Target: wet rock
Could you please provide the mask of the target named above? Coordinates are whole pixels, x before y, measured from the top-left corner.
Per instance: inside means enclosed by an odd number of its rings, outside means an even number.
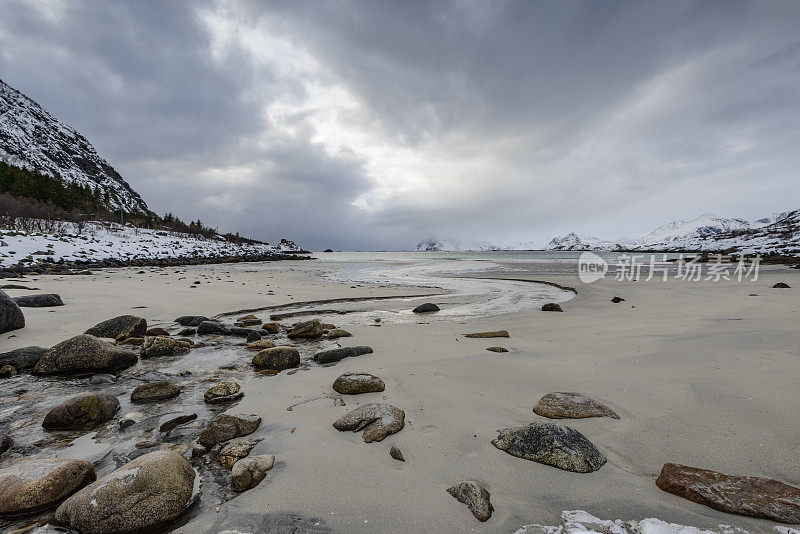
[[[170,333],[163,328],[159,327],[154,327],[149,329],[145,332],[145,336],[148,337],[162,336],[169,337]]]
[[[132,337],[143,337],[147,329],[147,321],[143,318],[131,315],[123,315],[102,322],[87,330],[85,334],[92,335],[96,337],[113,338],[119,341]]]
[[[280,346],[261,350],[252,360],[253,365],[259,368],[267,369],[276,371],[280,371],[298,366],[300,362],[300,356],[299,352],[296,348],[287,346]]]
[[[266,349],[276,347],[275,343],[271,340],[267,339],[262,339],[257,341],[249,343],[247,347],[248,350],[256,350],[258,351]]]
[[[614,296],[611,300],[612,303],[620,303],[625,301],[626,300],[622,298],[617,296]]]
[[[263,330],[267,331],[268,334],[276,334],[281,330],[281,326],[280,323],[274,322],[263,323],[262,328]]]
[[[170,399],[178,396],[180,392],[180,388],[176,385],[167,381],[157,381],[140,385],[135,388],[131,394],[131,402],[136,403],[142,403],[155,402]]]
[[[32,372],[36,375],[65,375],[95,373],[114,373],[137,363],[138,359],[136,354],[101,340],[91,335],[82,334],[57,344],[42,355],[34,367]]]
[[[525,426],[504,429],[499,431],[498,437],[491,442],[494,446],[513,456],[553,466],[564,470],[582,473],[588,473],[600,469],[606,462],[605,456],[584,436],[577,430],[550,422],[537,420]]]
[[[333,328],[328,331],[327,335],[328,339],[336,339],[344,337],[352,337],[351,333],[343,329],[339,328]]]
[[[180,330],[178,334],[178,336],[194,336],[197,332],[198,331],[194,328],[185,328],[181,330]]]
[[[593,399],[578,393],[570,392],[558,392],[544,395],[533,409],[536,414],[553,419],[601,417],[611,417],[619,420],[619,415],[605,405]]]
[[[159,444],[153,441],[143,441],[135,444],[134,447],[137,449],[147,449],[156,447]]]
[[[0,334],[25,327],[25,318],[18,304],[4,292],[0,290]]]
[[[425,303],[416,307],[411,311],[414,313],[424,313],[437,312],[441,310],[436,304],[430,303]]]
[[[141,337],[131,337],[118,342],[119,344],[137,346],[142,346],[144,343],[145,339]]]
[[[563,310],[559,304],[557,303],[545,303],[541,308],[542,311],[559,312],[563,312]]]
[[[800,523],[800,488],[787,485],[776,480],[758,477],[732,476],[709,470],[670,463],[665,463],[655,484],[662,490],[723,512],[766,519],[791,524]]]
[[[183,316],[179,317],[174,321],[178,324],[185,327],[197,327],[204,322],[209,321],[209,317],[201,316],[189,315],[191,316]]]
[[[145,338],[140,354],[142,358],[147,358],[163,356],[170,356],[184,354],[189,351],[191,346],[188,342],[166,337],[151,337]]]
[[[245,491],[256,487],[265,477],[268,470],[272,469],[275,460],[275,456],[266,454],[245,458],[240,460],[234,464],[231,470],[231,485],[234,490],[239,491]]]
[[[249,314],[247,315],[241,316],[236,319],[237,322],[242,322],[255,320],[259,322],[260,325],[261,321],[258,317],[253,314]]]
[[[16,297],[13,300],[21,307],[48,307],[63,306],[64,304],[61,298],[58,294],[38,294],[34,295],[28,295]]]
[[[326,363],[337,362],[348,357],[355,357],[373,353],[373,349],[368,346],[356,346],[354,347],[346,347],[317,352],[313,357],[316,362],[321,363]]]
[[[236,416],[228,414],[220,414],[215,417],[202,432],[197,441],[206,448],[210,448],[217,444],[239,437],[245,436],[255,432],[261,422],[261,418],[255,415],[242,415]]]
[[[491,346],[493,347],[489,347],[485,350],[490,351],[497,353],[505,353],[510,351],[506,348],[499,346]]]
[[[250,334],[254,332],[258,333],[256,330],[249,328],[235,326],[230,328],[229,329],[229,335],[240,337],[249,338]]]
[[[168,432],[179,426],[190,422],[198,418],[196,412],[191,414],[178,416],[165,422],[160,426],[159,430],[162,432]]]
[[[143,455],[84,488],[65,501],[56,511],[52,521],[55,525],[67,527],[83,534],[96,534],[103,533],[128,534],[157,532],[168,526],[185,511],[192,496],[195,473],[187,460],[174,451],[160,450]]]
[[[128,418],[124,419],[119,422],[120,430],[124,430],[127,428],[136,424],[136,421],[132,419]]]
[[[43,428],[50,430],[88,430],[111,420],[119,409],[119,401],[115,396],[103,393],[89,393],[76,396],[53,408],[45,417],[42,424]]]
[[[498,331],[493,331],[473,333],[465,334],[464,337],[469,338],[495,338],[499,337],[510,338],[509,333],[505,330],[500,330]]]
[[[0,515],[10,516],[25,515],[41,512],[53,507],[86,485],[94,481],[96,477],[92,464],[84,460],[49,459],[51,460],[32,460],[17,464],[0,473]]]
[[[204,401],[207,403],[217,403],[235,400],[243,397],[244,393],[240,391],[241,387],[235,380],[225,380],[220,382],[219,382],[206,391],[204,395]]]
[[[230,335],[230,329],[226,326],[218,321],[207,320],[199,324],[197,328],[197,334],[200,335],[210,334],[215,335]]]
[[[791,287],[787,284],[782,282],[780,282],[775,284],[771,287],[776,288],[789,288]]]
[[[93,375],[89,380],[90,385],[101,385],[112,384],[116,381],[114,375],[100,374],[98,375]]]
[[[16,368],[13,365],[7,364],[0,367],[0,378],[5,379],[15,376],[17,372]]]
[[[400,409],[387,404],[366,404],[351,411],[333,423],[334,428],[340,431],[351,431],[356,432],[364,430],[363,439],[366,443],[383,440],[387,436],[399,432],[404,426],[405,413]]]
[[[358,394],[385,391],[385,384],[381,379],[371,374],[360,372],[351,372],[343,374],[337,378],[333,384],[333,389],[339,393],[344,394]]]
[[[261,340],[262,337],[260,333],[256,331],[251,331],[247,336],[246,341],[249,343],[257,342],[257,341]]]
[[[260,439],[245,439],[231,444],[224,448],[219,454],[217,458],[218,463],[227,469],[231,469],[237,461],[248,456],[252,449],[262,440]]]
[[[485,522],[490,518],[494,509],[490,501],[490,495],[487,490],[475,481],[464,481],[459,484],[447,489],[447,491],[460,502],[466,504],[478,521]]]
[[[395,447],[397,446],[392,446],[390,449],[390,456],[394,459],[400,461],[405,462],[404,456],[403,455],[399,448]]]
[[[288,338],[317,338],[322,336],[324,332],[319,320],[315,319],[313,320],[299,323],[292,328],[288,334]]]
[[[322,323],[321,325],[323,329],[323,330],[328,331],[338,328],[333,324],[331,323]]]
[[[30,346],[17,349],[0,354],[0,364],[9,364],[13,366],[20,372],[26,372],[32,369],[43,355],[49,350],[47,348],[35,346]]]
[[[28,287],[23,285],[17,284],[2,284],[4,285],[0,285],[0,290],[14,289],[29,290],[39,290],[39,288],[32,287]]]

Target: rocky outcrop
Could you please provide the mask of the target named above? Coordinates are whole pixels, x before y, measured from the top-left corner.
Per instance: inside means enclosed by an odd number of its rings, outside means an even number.
[[[553,419],[601,417],[608,417],[619,419],[619,415],[605,405],[593,399],[578,393],[570,392],[557,392],[548,394],[542,397],[533,409],[536,414]]]
[[[56,510],[52,521],[55,525],[67,527],[82,534],[98,534],[102,533],[131,534],[158,532],[168,526],[185,511],[192,496],[195,473],[187,460],[174,451],[156,451],[139,457],[84,488],[68,499]]]
[[[240,460],[234,464],[231,470],[231,485],[234,490],[239,491],[245,491],[256,487],[265,477],[267,471],[273,468],[275,456],[266,454],[249,457]]]
[[[493,331],[473,333],[465,334],[464,337],[469,338],[493,338],[502,337],[506,338],[510,337],[508,332],[505,330],[501,330],[497,331]]]
[[[17,349],[0,354],[0,365],[11,365],[19,372],[26,372],[32,369],[43,355],[49,350],[47,348],[35,346],[30,346]]]
[[[217,457],[218,463],[227,469],[231,469],[237,461],[248,456],[252,449],[262,440],[260,439],[245,439],[231,444],[224,448]]]
[[[84,334],[73,337],[54,346],[41,356],[33,369],[33,374],[40,375],[64,375],[106,373],[114,373],[135,364],[139,360],[136,354],[101,340],[91,335]]]
[[[111,420],[119,409],[119,401],[115,396],[103,393],[90,393],[76,396],[50,410],[43,420],[42,426],[49,430],[88,430]]]
[[[147,329],[147,321],[143,318],[131,315],[124,315],[101,322],[83,333],[97,337],[112,338],[119,341],[132,337],[143,337]]]
[[[178,324],[185,327],[197,327],[204,322],[209,320],[209,318],[204,316],[198,316],[193,315],[189,316],[183,316],[179,317],[174,321]]]
[[[319,338],[325,333],[319,320],[313,319],[314,320],[299,323],[290,330],[288,334],[288,338]]]
[[[25,327],[25,319],[23,313],[17,303],[3,291],[0,291],[0,334],[10,331]]]
[[[86,460],[51,459],[47,460],[31,460],[16,464],[0,473],[0,515],[5,516],[26,515],[41,512],[53,507],[86,485],[94,481],[96,477],[92,464]]]
[[[215,417],[202,432],[198,439],[198,443],[207,448],[210,448],[217,444],[239,437],[245,436],[255,432],[261,422],[261,418],[255,415],[242,415],[236,416],[228,414],[220,414]]]
[[[362,372],[351,372],[343,374],[337,378],[333,384],[333,389],[339,393],[344,394],[358,394],[376,392],[380,392],[385,390],[385,383],[379,378],[370,374]]]
[[[482,522],[487,521],[491,516],[494,509],[490,501],[490,495],[487,490],[475,481],[465,481],[446,490],[460,502],[466,504],[475,517]]]
[[[317,352],[313,358],[316,362],[322,364],[336,362],[348,357],[355,357],[373,353],[373,349],[368,346],[357,346],[353,347],[346,347]]]
[[[280,371],[298,366],[300,362],[300,356],[299,352],[296,348],[287,346],[279,346],[262,350],[254,357],[252,361],[253,365],[259,368],[276,371]]]
[[[138,385],[131,394],[131,402],[136,403],[141,403],[156,402],[169,399],[176,397],[180,394],[180,388],[176,385],[167,381],[156,381],[150,383]]]
[[[197,330],[197,335],[230,335],[230,329],[225,325],[218,321],[214,321],[208,320],[209,321],[204,321],[198,325]]]
[[[670,463],[665,463],[655,484],[662,490],[720,511],[792,524],[800,523],[800,488],[787,485],[776,480],[758,477],[732,476],[714,471]]]
[[[499,449],[513,456],[534,461],[569,471],[587,473],[600,469],[606,462],[605,456],[582,434],[576,430],[547,421],[534,421],[528,425],[500,430],[497,438],[492,440],[492,444]]]
[[[437,312],[441,310],[436,304],[430,303],[425,303],[416,307],[411,311],[414,313],[426,313]]]
[[[149,358],[163,356],[170,356],[184,354],[190,351],[191,345],[189,342],[162,336],[150,337],[145,338],[140,354],[142,358]]]
[[[363,430],[363,439],[366,443],[382,441],[387,436],[398,432],[403,429],[405,414],[403,410],[387,404],[367,404],[353,410],[333,423],[334,428],[340,431],[350,431],[357,432]]]
[[[240,391],[241,387],[235,380],[224,380],[214,385],[204,393],[204,401],[207,403],[218,403],[240,399],[244,396],[244,393]]]
[[[28,295],[16,297],[13,300],[21,307],[48,307],[63,306],[64,304],[61,298],[58,294],[38,294],[34,295]]]

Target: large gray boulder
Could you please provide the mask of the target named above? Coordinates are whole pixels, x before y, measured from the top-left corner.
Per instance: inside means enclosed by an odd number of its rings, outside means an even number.
[[[34,375],[68,375],[81,374],[114,373],[137,363],[138,359],[136,354],[101,340],[91,335],[82,334],[71,338],[56,345],[47,351],[38,361],[32,370]]]
[[[14,301],[21,307],[46,307],[63,306],[64,304],[61,298],[58,294],[37,294],[33,295],[29,295],[14,297]]]
[[[261,350],[252,360],[253,365],[259,368],[277,371],[298,367],[300,363],[300,356],[299,352],[296,348],[288,346],[278,346]]]
[[[33,368],[39,360],[48,350],[47,348],[35,346],[30,346],[17,349],[0,354],[0,366],[7,365],[11,365],[19,372],[26,372]]]
[[[337,378],[333,384],[333,389],[339,393],[352,395],[366,393],[385,391],[385,384],[380,378],[365,372],[349,372],[343,374]]]
[[[50,459],[46,460],[29,460],[17,464],[0,472],[0,516],[16,516],[37,513],[53,507],[84,486],[95,480],[96,476],[92,464],[86,460],[64,459]]]
[[[98,480],[75,494],[58,507],[52,519],[54,525],[67,527],[82,534],[99,534],[103,533],[126,534],[154,533],[166,528],[186,510],[192,496],[195,473],[188,461],[175,451],[162,450],[143,455]]]
[[[123,340],[131,337],[136,338],[143,337],[147,329],[147,321],[143,318],[131,315],[123,315],[102,322],[87,330],[85,333],[96,337],[113,338],[116,340]]]
[[[170,382],[161,380],[139,385],[135,388],[131,394],[131,402],[136,403],[141,403],[156,402],[173,398],[179,395],[180,389],[178,386]]]
[[[0,334],[10,331],[25,327],[25,318],[18,304],[4,292],[0,290]]]
[[[197,335],[230,335],[230,328],[218,321],[208,320],[209,321],[204,321],[198,325],[197,330]]]
[[[382,441],[386,436],[399,432],[404,426],[404,411],[388,404],[367,404],[353,410],[333,423],[334,428],[340,431],[351,431],[356,432],[364,430],[362,437],[365,443]]]
[[[256,431],[262,419],[255,415],[242,415],[236,416],[228,414],[220,414],[215,417],[202,432],[197,440],[199,444],[209,449],[218,443],[222,443],[238,437],[246,436]]]
[[[55,407],[45,416],[42,425],[47,430],[76,430],[91,429],[112,419],[120,407],[118,399],[114,395],[103,393],[89,393],[76,396]]]

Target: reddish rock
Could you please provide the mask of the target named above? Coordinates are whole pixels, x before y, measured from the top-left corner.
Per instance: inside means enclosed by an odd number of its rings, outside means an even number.
[[[665,463],[655,484],[662,490],[720,511],[792,524],[800,523],[800,488],[793,487],[772,479],[742,476],[732,476],[709,470],[670,463]]]

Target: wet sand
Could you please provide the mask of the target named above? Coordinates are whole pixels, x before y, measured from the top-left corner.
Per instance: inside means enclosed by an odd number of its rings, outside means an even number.
[[[766,476],[800,487],[800,413],[796,408],[800,388],[799,271],[779,268],[750,283],[602,281],[583,286],[571,275],[530,276],[578,288],[577,297],[562,303],[564,313],[532,311],[475,318],[388,323],[378,327],[366,323],[350,324],[348,314],[331,320],[354,334],[340,345],[372,345],[374,354],[264,379],[242,380],[245,396],[230,412],[260,414],[263,423],[252,437],[264,439],[251,454],[274,453],[277,463],[258,487],[182,521],[179,532],[220,532],[222,526],[242,532],[282,532],[294,525],[298,531],[371,532],[512,532],[528,523],[557,524],[561,510],[582,509],[604,519],[637,519],[651,517],[704,528],[726,523],[753,532],[771,532],[775,523],[718,512],[659,490],[653,482],[664,462],[676,462],[734,474]],[[24,283],[61,294],[67,306],[53,309],[26,309],[29,327],[0,337],[4,350],[34,344],[48,346],[80,332],[101,320],[125,313],[142,314],[151,326],[170,325],[175,317],[186,314],[213,315],[233,310],[331,298],[419,294],[423,290],[411,287],[341,284],[319,277],[316,262],[281,262],[269,267],[268,281],[262,272],[219,266],[138,275],[131,268],[84,277],[41,277]],[[539,417],[531,410],[541,396],[556,391],[579,391],[605,403],[622,416],[619,420],[603,418],[561,421],[585,434],[609,459],[595,474],[572,473],[510,456],[491,445],[497,429],[525,424]],[[378,443],[364,444],[360,434],[337,432],[331,423],[351,409],[369,402],[385,402],[406,410],[406,428]],[[471,478],[488,488],[496,512],[486,523],[478,523],[466,507],[445,492],[448,487]],[[331,383],[346,371],[366,371],[384,379],[385,392],[343,397],[348,406],[335,406]],[[464,339],[461,333],[507,329],[510,339]],[[391,445],[399,446],[406,460],[403,464],[388,456]],[[188,284],[214,272],[211,281],[191,290]],[[498,344],[511,350],[500,354],[484,350]],[[793,289],[771,289],[776,281],[786,281]],[[615,294],[627,300],[617,305],[609,301]]]

